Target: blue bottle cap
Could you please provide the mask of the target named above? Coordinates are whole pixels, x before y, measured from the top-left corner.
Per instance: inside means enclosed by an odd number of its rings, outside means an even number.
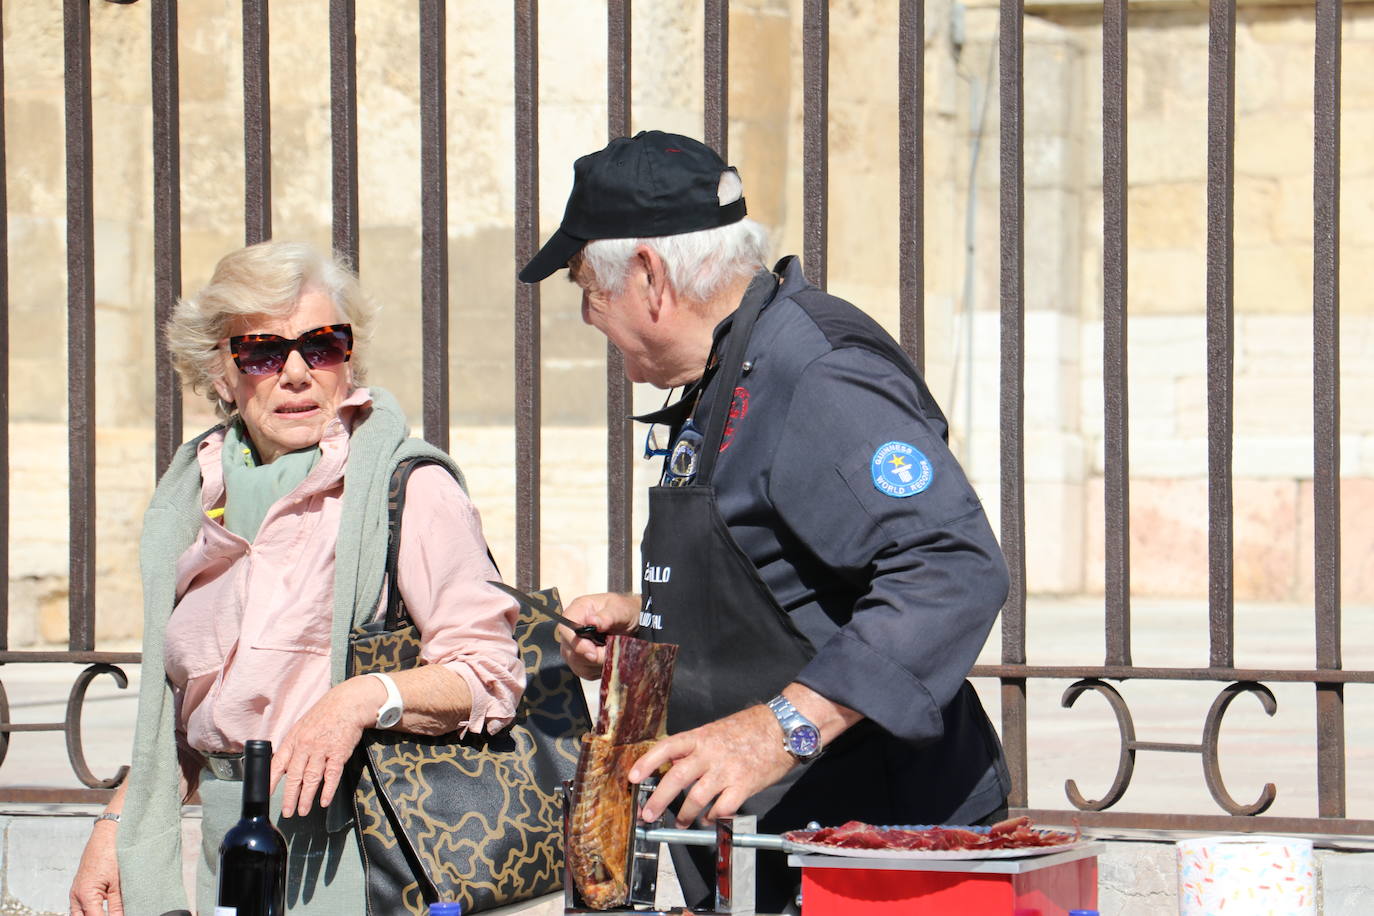
[[[1094,909],[1075,909],[1069,911],[1069,916],[1100,916],[1099,911]]]
[[[452,901],[442,901],[429,904],[428,916],[461,916],[462,912],[462,906],[460,902]]]

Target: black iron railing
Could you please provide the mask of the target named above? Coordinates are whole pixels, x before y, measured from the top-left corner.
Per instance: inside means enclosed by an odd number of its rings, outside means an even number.
[[[1233,571],[1234,207],[1236,1],[1212,0],[1208,18],[1206,307],[1210,653],[1207,667],[1149,668],[1132,663],[1127,282],[1127,0],[1104,0],[1102,11],[1103,370],[1105,531],[1104,650],[1102,665],[1030,665],[1026,653],[1024,0],[1001,0],[997,47],[1000,95],[1001,537],[1013,587],[1002,617],[1001,663],[976,667],[975,677],[997,679],[1001,689],[1002,731],[1014,778],[1013,808],[1048,822],[1076,819],[1085,825],[1374,835],[1374,820],[1347,816],[1344,685],[1374,683],[1374,671],[1343,669],[1341,651],[1339,387],[1340,0],[1317,0],[1315,8],[1313,329],[1316,655],[1311,669],[1236,668]],[[64,730],[71,766],[87,789],[0,788],[0,801],[87,801],[104,797],[125,771],[99,778],[87,767],[79,734],[86,687],[102,673],[126,683],[119,665],[137,664],[139,655],[95,651],[94,330],[90,27],[90,0],[64,0],[66,124],[70,515],[68,650],[9,651],[7,606],[0,603],[0,666],[44,661],[80,664],[63,722],[14,725],[0,685],[0,764],[15,734]],[[421,163],[421,287],[424,435],[443,448],[449,444],[448,248],[445,5],[443,0],[418,0]],[[1264,817],[1276,794],[1270,784],[1252,801],[1236,801],[1222,779],[1216,751],[1222,721],[1233,699],[1249,692],[1272,715],[1275,701],[1266,683],[1311,683],[1315,695],[1318,808],[1311,817]],[[1028,794],[1027,683],[1064,680],[1066,708],[1089,690],[1106,698],[1119,730],[1118,767],[1102,799],[1085,798],[1070,778],[1065,807],[1032,806]],[[921,0],[899,0],[897,86],[900,340],[921,367],[925,363],[924,242],[924,6]],[[145,0],[128,8],[148,11],[151,32],[155,293],[155,322],[160,328],[181,286],[177,0]],[[515,578],[523,586],[538,584],[540,565],[540,290],[521,283],[514,292],[516,558]],[[803,104],[802,252],[809,278],[825,286],[828,258],[829,3],[803,0],[801,29]],[[354,0],[331,0],[329,8],[333,245],[357,264],[360,248],[357,47]],[[514,271],[539,247],[539,5],[537,0],[514,0]],[[251,243],[272,235],[268,0],[245,0],[242,7],[245,240]],[[618,351],[607,347],[608,588],[632,589],[630,389]],[[1127,789],[1138,751],[1200,755],[1207,787],[1222,813],[1145,814],[1110,811]],[[1221,685],[1196,743],[1154,741],[1140,735],[1119,684],[1128,681],[1211,681]],[[725,154],[729,122],[730,3],[703,0],[703,136]],[[631,133],[631,1],[607,3],[607,133]],[[159,343],[156,360],[156,472],[165,468],[181,435],[181,402],[168,355]],[[0,316],[0,470],[8,470],[8,307]],[[5,184],[0,184],[0,297],[8,299]],[[9,535],[9,493],[0,493],[0,534]],[[6,141],[0,116],[0,164]]]

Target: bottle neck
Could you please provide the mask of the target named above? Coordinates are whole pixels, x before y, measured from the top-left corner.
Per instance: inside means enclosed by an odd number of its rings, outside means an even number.
[[[270,793],[271,743],[267,741],[255,741],[246,742],[244,761],[244,781],[242,803],[242,818],[267,818]]]

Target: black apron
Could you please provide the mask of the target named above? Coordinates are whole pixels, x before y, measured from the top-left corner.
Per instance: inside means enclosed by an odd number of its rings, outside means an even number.
[[[649,491],[649,518],[641,546],[644,568],[640,638],[679,645],[668,715],[669,732],[688,730],[768,700],[794,679],[816,652],[816,646],[793,624],[730,533],[718,509],[712,475],[751,332],[760,313],[776,294],[776,280],[771,290],[751,286],[735,314],[722,359],[683,401],[710,395],[705,429],[696,434],[688,417],[670,452],[663,483]],[[740,813],[759,815],[759,831],[771,834],[804,827],[809,821],[832,826],[851,819],[890,825],[917,813],[906,800],[921,794],[911,782],[922,777],[920,765],[913,766],[913,750],[865,719],[836,739],[817,760],[794,768],[782,781],[747,800]],[[781,853],[762,850],[757,857],[757,911],[778,913],[793,899],[800,879]],[[714,876],[713,851],[673,844],[671,849],[687,904],[707,903]]]

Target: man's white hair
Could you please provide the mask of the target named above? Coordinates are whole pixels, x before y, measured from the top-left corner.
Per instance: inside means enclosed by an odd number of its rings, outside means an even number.
[[[750,276],[767,266],[770,244],[767,229],[748,217],[724,226],[660,237],[595,240],[587,243],[581,251],[583,262],[592,272],[599,287],[614,295],[622,289],[630,260],[638,246],[643,244],[656,251],[664,263],[668,279],[679,296],[697,303],[709,301],[738,278]],[[742,181],[733,169],[721,174],[718,197],[722,207],[742,197]]]

